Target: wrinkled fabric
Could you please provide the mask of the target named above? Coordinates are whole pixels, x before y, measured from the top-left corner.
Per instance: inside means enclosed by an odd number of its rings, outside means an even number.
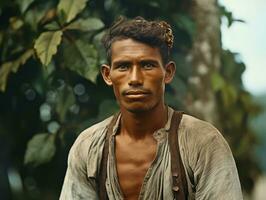
[[[183,162],[187,179],[189,196],[188,199],[207,200],[218,200],[222,199],[231,200],[242,200],[242,196],[240,184],[236,167],[231,151],[227,143],[218,130],[208,123],[188,115],[184,114],[179,127],[178,134],[181,158]],[[113,117],[111,117],[87,129],[81,133],[71,148],[68,159],[68,166],[63,186],[59,200],[93,200],[99,199],[97,183],[97,178],[99,174],[103,148],[108,125]],[[168,144],[168,136],[173,110],[169,106],[168,111],[168,120],[164,128],[157,130],[153,135],[157,142],[157,149],[156,156],[144,178],[139,196],[139,200],[154,200],[156,199],[173,200],[171,169],[171,159]],[[110,200],[123,200],[123,195],[119,183],[116,169],[115,146],[115,135],[119,126],[120,116],[114,127],[110,141],[107,168],[106,190]]]

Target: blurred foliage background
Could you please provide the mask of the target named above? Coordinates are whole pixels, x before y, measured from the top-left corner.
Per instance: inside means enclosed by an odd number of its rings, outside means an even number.
[[[265,116],[265,106],[260,106],[265,102],[262,97],[254,98],[243,86],[241,77],[245,69],[245,64],[238,60],[238,54],[221,48],[221,34],[220,29],[221,17],[226,17],[230,27],[234,23],[243,23],[238,19],[234,19],[233,14],[214,0],[174,0],[58,0],[0,0],[0,7],[0,157],[0,199],[38,199],[48,200],[58,199],[66,168],[68,151],[80,131],[112,114],[118,108],[111,89],[106,86],[99,74],[99,68],[105,61],[105,53],[100,41],[106,28],[120,15],[130,18],[137,16],[142,16],[148,19],[158,19],[167,21],[172,25],[175,37],[175,43],[171,58],[177,63],[177,72],[173,83],[166,88],[167,103],[173,107],[214,123],[224,135],[229,143],[235,157],[244,193],[250,193],[257,177],[266,166],[266,162],[261,152],[265,150],[265,145],[259,145],[264,138],[261,127],[265,127],[264,118],[254,118],[264,111]]]

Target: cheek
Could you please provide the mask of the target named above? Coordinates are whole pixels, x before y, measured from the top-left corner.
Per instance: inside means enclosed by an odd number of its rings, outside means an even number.
[[[115,96],[117,99],[118,101],[121,95],[122,89],[123,86],[121,82],[116,79],[113,79],[112,81],[113,91],[115,95]]]
[[[156,79],[151,80],[151,82],[154,87],[155,88],[159,90],[164,89],[165,83],[164,76],[159,76],[157,77],[156,78]]]

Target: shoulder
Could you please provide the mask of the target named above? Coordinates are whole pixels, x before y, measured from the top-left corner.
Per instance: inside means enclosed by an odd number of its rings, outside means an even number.
[[[238,174],[232,153],[228,144],[220,132],[211,124],[207,122],[185,114],[181,121],[179,129],[179,140],[181,157],[187,173],[187,177],[190,187],[190,191],[195,191],[197,196],[201,199],[218,199],[222,194],[228,197],[225,199],[241,199],[241,190],[239,182]],[[213,187],[214,182],[217,187]]]
[[[104,133],[106,130],[112,118],[112,116],[111,116],[100,122],[95,124],[90,127],[89,127],[81,132],[77,138],[74,144],[75,145],[79,145],[77,146],[84,144],[82,143],[92,142],[96,140],[96,141],[100,139],[102,137],[104,137]]]
[[[232,154],[230,148],[228,144],[220,132],[211,124],[205,121],[196,118],[189,115],[184,114],[182,119],[180,123],[179,132],[179,142],[181,154],[182,157],[188,166],[196,166],[200,160],[216,160],[220,157],[220,160],[226,160],[232,158]]]
[[[102,148],[103,147],[107,128],[112,118],[112,116],[88,128],[81,132],[75,141],[70,150],[69,157],[69,162],[72,160],[87,160],[88,156],[88,154],[99,153],[99,152]]]
[[[215,140],[220,142],[226,144],[226,142],[222,135],[218,130],[218,129],[214,127],[211,123],[204,121],[189,115],[185,114],[184,114],[180,123],[180,127],[179,129],[180,139],[185,141],[189,143],[193,143],[198,146],[199,145],[205,145],[206,143],[210,143]]]

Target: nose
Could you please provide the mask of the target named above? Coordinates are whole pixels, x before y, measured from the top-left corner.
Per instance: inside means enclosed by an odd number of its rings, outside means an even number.
[[[133,66],[131,69],[129,76],[129,83],[127,83],[131,86],[141,86],[143,83],[143,75],[141,69],[137,66]]]

